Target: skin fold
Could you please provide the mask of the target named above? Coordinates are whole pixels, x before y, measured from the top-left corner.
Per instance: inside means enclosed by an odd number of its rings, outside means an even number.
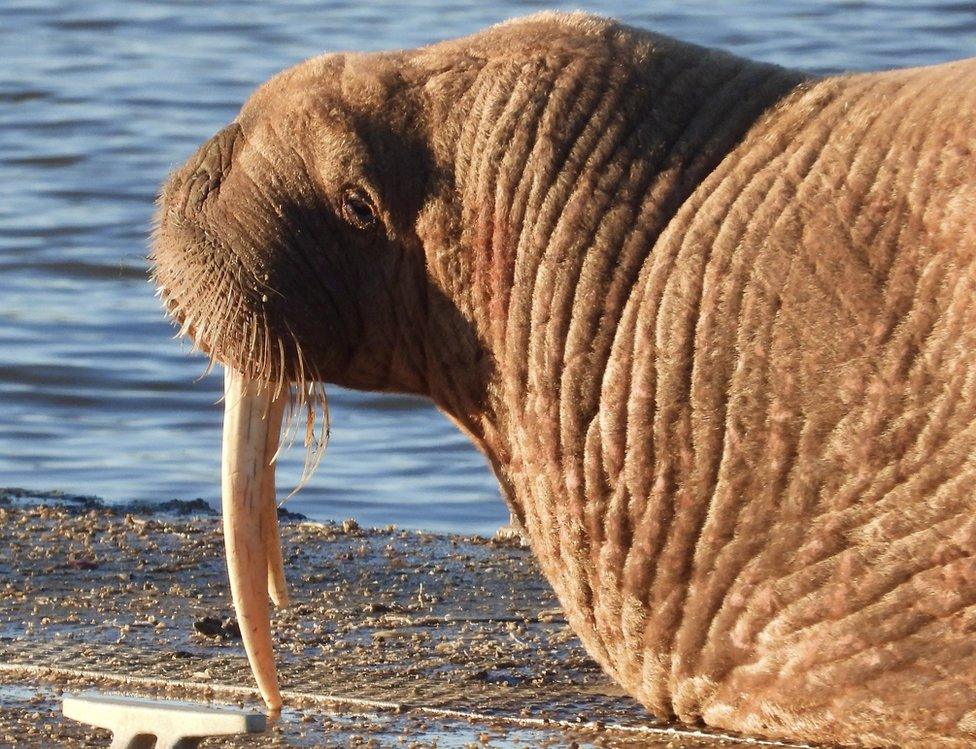
[[[976,163],[976,62],[821,79],[708,50],[583,14],[542,14],[429,47],[393,53],[324,55],[281,73],[257,90],[234,121],[172,175],[161,196],[152,268],[169,312],[203,351],[255,381],[321,383],[429,396],[485,453],[575,631],[600,666],[656,716],[782,739],[881,746],[969,746],[976,738]]]

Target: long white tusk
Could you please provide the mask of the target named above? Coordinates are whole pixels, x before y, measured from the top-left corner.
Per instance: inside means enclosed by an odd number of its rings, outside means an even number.
[[[225,372],[225,406],[222,459],[222,496],[225,545],[229,578],[235,609],[251,668],[266,705],[273,711],[280,710],[282,703],[277,680],[270,626],[269,581],[276,601],[286,601],[274,491],[274,467],[270,460],[277,452],[285,397],[274,399],[275,389],[270,383],[259,383],[229,368]]]

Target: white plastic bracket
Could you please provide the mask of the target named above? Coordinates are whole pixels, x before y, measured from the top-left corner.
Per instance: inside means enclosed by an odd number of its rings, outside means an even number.
[[[195,749],[203,739],[209,737],[264,732],[268,726],[266,716],[258,712],[249,712],[231,707],[172,700],[160,700],[92,692],[86,692],[75,696],[66,695],[63,701],[63,714],[68,718],[113,732],[112,749]]]

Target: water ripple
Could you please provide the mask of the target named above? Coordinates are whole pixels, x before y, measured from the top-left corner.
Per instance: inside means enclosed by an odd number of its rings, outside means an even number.
[[[243,100],[261,82],[280,69],[323,51],[409,47],[470,32],[508,17],[551,7],[578,8],[577,1],[559,6],[529,0],[390,3],[235,0],[138,3],[120,0],[66,3],[61,0],[3,0],[0,17],[0,249],[0,484],[98,494],[113,500],[216,497],[219,490],[220,381],[217,374],[198,379],[207,363],[176,340],[145,280],[146,240],[158,187],[168,172],[235,114]],[[457,431],[424,401],[336,390],[332,395],[334,435],[325,461],[313,484],[290,502],[295,509],[317,518],[359,516],[362,522],[489,532],[507,517],[485,462]],[[689,3],[624,1],[587,3],[586,9],[744,55],[819,72],[919,65],[976,54],[976,7],[963,0],[936,2],[804,0]],[[295,451],[282,463],[282,487],[296,483],[302,457]]]

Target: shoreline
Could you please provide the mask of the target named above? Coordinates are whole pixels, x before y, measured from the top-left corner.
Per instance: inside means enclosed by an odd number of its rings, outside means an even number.
[[[687,728],[658,724],[604,676],[573,635],[529,552],[516,540],[361,527],[354,521],[324,523],[283,516],[281,525],[286,574],[294,602],[273,616],[278,665],[287,708],[272,732],[260,738],[213,742],[212,746],[493,746],[706,747],[740,743]],[[256,705],[258,701],[240,641],[227,620],[233,617],[225,570],[219,517],[205,502],[177,502],[166,509],[110,506],[93,497],[0,490],[0,531],[7,554],[0,562],[3,607],[0,619],[0,745],[44,746],[56,737],[59,746],[105,745],[108,733],[60,719],[59,692],[91,689]]]

